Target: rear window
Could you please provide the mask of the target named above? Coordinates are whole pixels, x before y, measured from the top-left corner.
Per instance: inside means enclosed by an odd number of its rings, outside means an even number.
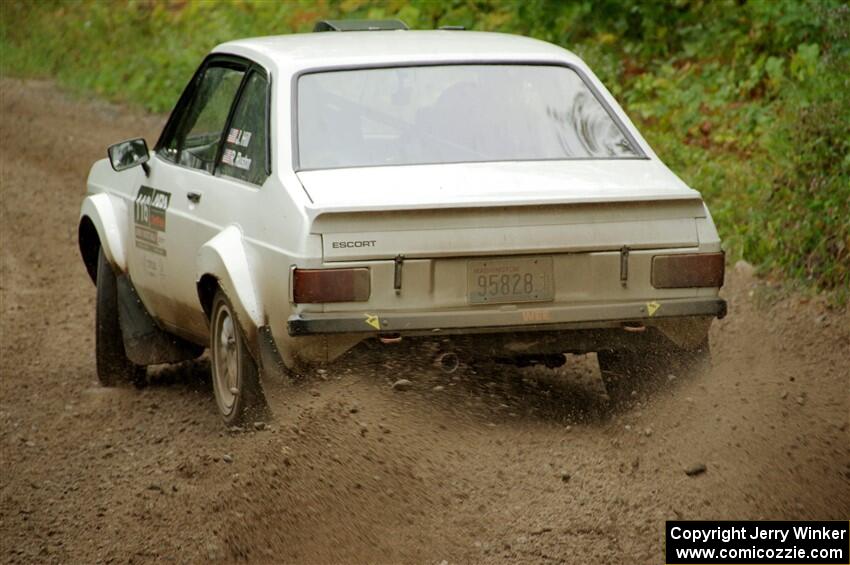
[[[361,69],[303,74],[298,81],[298,156],[301,169],[496,161],[531,160],[643,158],[642,153],[577,72],[568,67],[537,65],[447,65],[433,66]]]

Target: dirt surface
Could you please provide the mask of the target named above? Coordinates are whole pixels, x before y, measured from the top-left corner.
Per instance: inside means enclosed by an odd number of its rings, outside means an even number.
[[[95,292],[76,249],[76,223],[88,168],[110,142],[141,134],[154,141],[164,119],[105,104],[71,99],[48,83],[3,80],[0,124],[2,359],[0,366],[0,562],[203,562],[208,560],[313,563],[406,562],[661,563],[665,519],[849,519],[850,507],[850,313],[829,310],[822,301],[790,295],[763,306],[768,286],[740,272],[730,273],[724,295],[729,302],[729,317],[713,325],[714,370],[700,379],[681,374],[662,390],[615,412],[607,408],[593,356],[572,358],[565,368],[483,373],[464,368],[448,376],[432,366],[429,353],[386,347],[387,356],[356,354],[282,390],[285,402],[275,401],[276,417],[263,429],[226,430],[216,415],[206,360],[150,370],[147,389],[100,387],[95,376],[93,322]],[[389,385],[400,377],[411,380],[411,389],[400,393]],[[689,477],[683,470],[704,463],[707,472]]]

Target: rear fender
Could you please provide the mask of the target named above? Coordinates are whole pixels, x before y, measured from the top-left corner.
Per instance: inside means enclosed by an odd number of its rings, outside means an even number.
[[[231,225],[209,240],[200,248],[197,258],[196,280],[199,284],[205,275],[213,276],[231,303],[253,353],[257,353],[257,342],[258,328],[263,325],[263,311],[251,276],[252,271],[244,245],[242,234],[238,227]],[[199,287],[199,298],[203,294]]]
[[[122,274],[117,277],[117,284],[119,319],[125,351],[129,360],[138,365],[147,365],[178,362],[193,359],[203,353],[204,347],[186,341],[161,329],[147,311],[128,276]]]
[[[101,247],[109,263],[119,272],[127,273],[127,258],[125,246],[128,214],[125,202],[106,193],[98,193],[86,197],[83,201],[80,213],[80,223],[86,218],[92,222],[97,232]]]

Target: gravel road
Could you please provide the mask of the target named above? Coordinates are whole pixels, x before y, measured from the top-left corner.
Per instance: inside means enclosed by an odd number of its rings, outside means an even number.
[[[0,270],[0,460],[0,563],[180,562],[415,563],[661,563],[665,519],[849,519],[850,510],[850,312],[830,310],[821,299],[784,294],[740,269],[729,274],[725,291],[730,316],[713,326],[714,370],[700,379],[678,374],[666,388],[613,413],[606,406],[593,357],[576,357],[559,370],[528,369],[494,373],[463,368],[450,376],[434,368],[427,352],[387,347],[385,356],[363,351],[279,391],[275,419],[265,426],[226,430],[217,417],[205,358],[178,366],[149,369],[149,387],[99,387],[95,374],[93,327],[95,289],[86,276],[76,248],[76,221],[88,169],[111,142],[140,134],[154,141],[165,118],[69,96],[50,83],[0,80],[0,157],[2,266]],[[401,377],[411,381],[408,391],[393,390],[391,384]]]

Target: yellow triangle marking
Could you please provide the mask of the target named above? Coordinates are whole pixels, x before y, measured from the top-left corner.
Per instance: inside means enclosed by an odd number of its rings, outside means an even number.
[[[364,313],[365,317],[366,317],[365,322],[369,325],[376,329],[380,329],[380,321],[378,315],[373,315],[368,313]]]
[[[654,302],[650,302],[646,303],[646,306],[649,317],[653,317],[658,310],[660,309],[661,305],[660,303],[653,301]]]

